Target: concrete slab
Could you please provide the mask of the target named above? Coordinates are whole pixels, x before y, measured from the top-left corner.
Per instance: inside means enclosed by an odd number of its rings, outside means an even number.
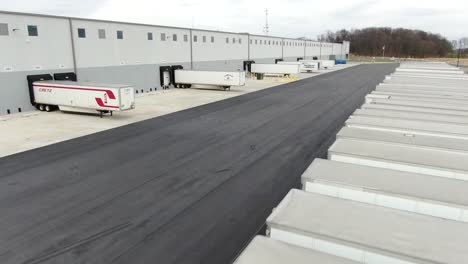
[[[356,262],[320,252],[300,247],[262,236],[256,236],[234,263],[235,264],[284,264],[288,263],[299,264],[309,264],[313,263],[318,264],[358,264],[361,262]]]
[[[399,144],[419,146],[423,147],[439,149],[440,150],[446,150],[459,151],[468,153],[468,140],[422,135],[417,135],[406,132],[383,131],[363,128],[344,127],[337,133],[337,138],[346,138],[375,141],[380,142],[387,142]]]
[[[320,159],[315,159],[302,176],[303,190],[309,192],[381,206],[411,212],[463,222],[468,222],[468,200],[466,196],[468,189],[468,181],[457,180],[420,174],[354,164]]]
[[[342,138],[336,140],[330,148],[328,152],[328,156],[330,160],[377,167],[430,175],[468,181],[468,153],[459,151],[445,150],[413,145],[407,145],[388,142],[383,142],[346,138]]]
[[[459,116],[468,117],[468,111],[458,110],[453,110],[436,108],[426,107],[422,107],[407,105],[398,105],[382,104],[378,104],[372,103],[370,104],[364,104],[360,107],[363,109],[389,110],[403,111],[419,113],[428,113],[441,114]]]
[[[368,109],[364,108],[365,109],[357,109],[353,114],[353,116],[367,116],[384,117],[401,119],[418,120],[424,120],[440,122],[447,123],[451,123],[468,124],[468,120],[465,116],[451,115],[435,113],[423,113],[402,111],[394,110],[372,109]]]
[[[466,259],[466,245],[468,241],[468,224],[379,206],[296,190],[291,190],[266,221],[270,232],[270,237],[284,242],[365,263],[370,264],[380,264],[384,263],[403,264],[463,263]]]
[[[423,135],[468,140],[468,126],[463,124],[430,121],[426,120],[413,120],[382,117],[368,116],[354,116],[346,121],[346,126],[351,127],[370,129],[384,131],[402,132],[417,135]]]

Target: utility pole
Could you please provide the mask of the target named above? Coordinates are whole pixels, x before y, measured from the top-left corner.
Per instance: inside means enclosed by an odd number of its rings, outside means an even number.
[[[462,41],[460,38],[458,48],[457,63],[457,67],[459,67],[459,64],[461,52],[462,45]]]
[[[265,21],[264,32],[267,37],[269,33],[268,15],[268,9],[265,9]]]
[[[382,58],[385,58],[385,44],[382,48],[383,52],[382,50]]]
[[[322,58],[322,36],[319,36],[318,38],[320,47],[319,48],[319,60],[323,59]]]

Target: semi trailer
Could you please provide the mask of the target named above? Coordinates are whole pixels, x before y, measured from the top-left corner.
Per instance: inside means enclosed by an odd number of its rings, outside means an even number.
[[[301,191],[293,189],[273,211],[267,220],[267,233],[269,237],[283,242],[364,263],[369,264],[407,264],[466,263],[466,246],[468,242],[468,223],[448,220],[437,217],[419,214],[367,203]]]
[[[116,111],[123,111],[130,110],[135,108],[135,92],[133,87],[129,85],[106,84],[83,82],[71,81],[51,80],[51,78],[41,78],[37,81],[34,81],[34,76],[29,76],[30,84],[31,102],[38,110],[49,112],[58,109],[62,111],[88,113],[97,113],[101,115],[105,113],[112,113]]]
[[[287,64],[300,65],[300,71],[303,72],[312,72],[318,70],[318,62],[310,61],[293,62],[285,61],[278,61],[277,64]]]
[[[269,75],[296,75],[300,73],[301,64],[260,64],[256,63],[251,65],[251,72],[253,73]]]
[[[301,177],[303,190],[309,192],[360,202],[431,216],[462,222],[468,222],[468,198],[465,194],[468,189],[468,182],[464,181],[388,169],[321,159],[315,159]]]
[[[179,88],[190,87],[193,85],[200,85],[204,87],[216,88],[220,87],[225,90],[229,90],[231,86],[245,86],[245,71],[206,71],[190,70],[178,69],[174,71],[174,85]]]
[[[303,63],[307,62],[314,63],[318,63],[319,70],[320,69],[330,69],[335,65],[335,61],[333,60],[301,60],[298,62],[303,62]]]

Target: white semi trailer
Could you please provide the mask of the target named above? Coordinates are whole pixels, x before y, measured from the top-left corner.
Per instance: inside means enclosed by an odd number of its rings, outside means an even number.
[[[217,88],[217,87],[221,87],[227,90],[232,86],[245,86],[245,71],[235,71],[231,72],[221,71],[204,71],[188,70],[178,69],[174,71],[174,81],[176,87],[185,87],[195,85],[199,85]]]
[[[468,242],[468,224],[444,219],[437,217],[399,210],[367,203],[296,190],[292,190],[267,219],[267,232],[270,238],[305,248],[368,264],[418,264],[441,263],[466,263],[466,246]]]
[[[300,73],[301,64],[259,64],[255,63],[251,65],[251,72],[254,73],[277,75],[296,75]]]
[[[333,60],[300,60],[299,62],[307,63],[305,62],[314,63],[318,63],[319,70],[320,69],[329,69],[333,68],[334,65],[335,67],[335,61]]]
[[[44,111],[51,111],[57,108],[63,111],[90,113],[98,113],[102,115],[104,113],[111,113],[115,111],[121,111],[130,110],[135,108],[135,93],[134,88],[128,85],[102,84],[68,81],[35,81],[32,85],[34,96],[34,103],[39,110]]]
[[[294,62],[293,60],[292,62],[286,61],[278,61],[277,64],[287,64],[300,65],[300,71],[303,72],[312,72],[318,70],[318,62],[310,61]]]

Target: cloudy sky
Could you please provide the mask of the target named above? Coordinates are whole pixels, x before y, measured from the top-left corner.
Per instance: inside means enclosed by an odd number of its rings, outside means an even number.
[[[402,27],[429,31],[441,34],[449,39],[457,39],[468,35],[468,0],[309,0],[290,0],[286,1],[270,0],[130,0],[0,0],[0,10],[40,13],[91,18],[176,26],[201,28],[261,34],[265,23],[265,7],[269,10],[270,35],[275,35],[289,37],[304,37],[314,38],[318,35],[328,30],[334,31],[343,28],[349,29],[376,26]]]

